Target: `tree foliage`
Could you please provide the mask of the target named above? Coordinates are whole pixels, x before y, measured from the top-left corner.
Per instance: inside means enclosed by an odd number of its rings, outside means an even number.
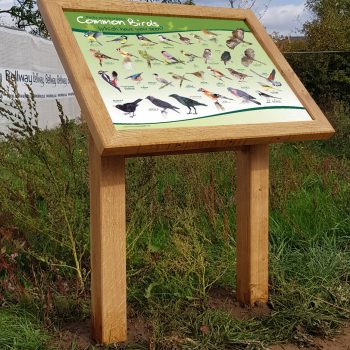
[[[350,0],[308,0],[306,4],[307,8],[314,14],[314,19],[308,22],[304,26],[304,32],[306,36],[308,45],[311,48],[317,50],[350,50]]]
[[[17,4],[8,9],[0,10],[0,14],[9,14],[13,18],[15,22],[15,26],[19,28],[29,30],[33,34],[45,37],[49,36],[48,32],[37,7],[37,0],[17,0]]]

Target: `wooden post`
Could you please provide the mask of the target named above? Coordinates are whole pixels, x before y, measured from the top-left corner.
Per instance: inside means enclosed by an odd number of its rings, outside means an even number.
[[[126,250],[125,185],[125,158],[112,156],[103,157],[99,154],[90,134],[89,143],[90,200],[91,261],[91,286],[92,308],[92,335],[95,341],[102,344],[125,341],[127,337],[126,288]]]
[[[239,302],[251,305],[258,301],[263,302],[268,302],[268,208],[269,164],[269,156],[268,145],[245,146],[237,154],[237,237],[236,241],[237,247],[237,298]]]

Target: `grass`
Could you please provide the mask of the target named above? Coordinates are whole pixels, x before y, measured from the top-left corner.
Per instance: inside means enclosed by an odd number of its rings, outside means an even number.
[[[271,146],[270,237],[269,314],[255,314],[249,319],[233,317],[232,310],[212,307],[211,300],[217,291],[224,290],[234,294],[235,288],[235,160],[234,152],[131,159],[127,161],[127,232],[128,300],[132,320],[139,319],[145,324],[144,337],[133,339],[127,349],[264,349],[270,343],[290,341],[306,347],[312,344],[312,335],[329,336],[350,318],[350,162],[347,137],[350,127],[346,106],[339,104],[332,112],[332,119],[341,126],[341,133],[331,141],[276,145]],[[68,122],[61,112],[62,127],[52,131],[36,132],[34,136],[17,139],[11,138],[0,144],[0,246],[0,300],[7,305],[16,305],[15,311],[0,308],[0,349],[46,349],[49,328],[51,336],[71,322],[87,319],[89,315],[89,254],[88,189],[86,139],[84,127]],[[87,349],[73,339],[64,349]],[[24,338],[33,339],[33,347],[23,347]]]
[[[47,344],[49,337],[47,331],[43,330],[42,325],[34,320],[32,316],[26,314],[21,310],[14,308],[4,308],[0,310],[0,348],[3,350],[47,350]]]

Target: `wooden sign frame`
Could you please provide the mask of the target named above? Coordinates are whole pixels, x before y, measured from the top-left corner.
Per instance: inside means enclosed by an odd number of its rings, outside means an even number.
[[[75,0],[41,0],[39,4],[40,9],[62,62],[71,82],[100,154],[105,155],[120,155],[127,156],[176,153],[227,149],[231,149],[236,146],[287,141],[306,140],[328,138],[334,131],[322,112],[313,100],[262,26],[250,10],[213,8],[207,7],[141,3],[115,1]],[[244,20],[282,75],[313,119],[312,121],[275,123],[263,124],[213,126],[189,128],[185,127],[150,130],[136,130],[118,131],[114,126],[94,82],[69,25],[64,15],[64,11],[84,11],[125,14],[164,15],[182,17],[210,18]]]
[[[335,131],[297,77],[262,26],[250,10],[214,8],[194,6],[123,2],[115,0],[39,0],[38,5],[72,85],[89,128],[90,211],[91,257],[92,336],[99,343],[121,342],[127,340],[126,257],[125,178],[125,157],[230,150],[237,150],[237,188],[236,199],[237,287],[236,294],[239,302],[252,305],[256,302],[266,303],[268,299],[268,237],[269,143],[301,140],[324,139],[330,137]],[[308,121],[216,126],[166,128],[150,130],[117,130],[114,126],[63,11],[176,16],[188,18],[244,20],[248,26],[313,120]]]

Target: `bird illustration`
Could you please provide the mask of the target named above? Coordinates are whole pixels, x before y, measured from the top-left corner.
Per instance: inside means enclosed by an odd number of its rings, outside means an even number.
[[[126,112],[126,114],[128,114],[132,113],[131,118],[135,116],[135,112],[138,105],[142,100],[143,99],[138,99],[133,102],[129,102],[129,103],[115,105],[116,108],[124,112]]]
[[[156,80],[161,84],[163,85],[158,89],[162,89],[165,88],[165,87],[170,85],[173,86],[172,82],[170,80],[170,82],[164,78],[160,77],[159,74],[155,73],[152,75],[154,75]]]
[[[255,58],[255,52],[253,49],[249,48],[244,51],[244,55],[241,60],[242,65],[246,66],[247,67],[255,61],[256,62],[260,63],[264,65],[266,65],[265,63],[260,61],[256,59]]]
[[[236,48],[240,43],[241,45],[241,41],[239,39],[230,37],[226,42],[226,46],[230,49],[232,50]]]
[[[155,42],[140,34],[135,35],[137,36],[137,38],[145,44],[148,45],[152,45],[159,44]]]
[[[162,109],[161,111],[162,115],[167,114],[167,109],[169,109],[179,113],[178,110],[179,108],[174,106],[167,102],[156,98],[152,96],[147,96],[146,98],[156,106]]]
[[[110,85],[117,89],[120,93],[121,91],[121,90],[118,86],[118,81],[117,79],[118,75],[116,71],[113,71],[112,74],[112,79],[107,72],[108,71],[103,71],[101,70],[97,72],[102,78],[104,80]]]
[[[276,91],[280,91],[280,90],[273,86],[269,85],[259,82],[259,83],[263,89],[264,88],[266,90],[270,90],[274,91],[278,92]]]
[[[175,94],[172,94],[168,96],[171,97],[175,99],[180,103],[187,107],[188,107],[189,111],[188,114],[190,114],[192,113],[191,108],[195,109],[194,110],[194,114],[197,114],[196,108],[194,107],[199,106],[207,106],[207,105],[196,101],[192,99]]]
[[[147,51],[140,50],[138,51],[141,57],[146,60],[148,67],[151,68],[151,62],[154,61],[162,62],[162,61],[148,54]]]
[[[130,80],[135,81],[140,82],[142,79],[141,74],[142,76],[142,72],[140,73],[133,74],[125,78],[126,79],[132,79]]]
[[[89,49],[89,50],[93,57],[97,59],[99,62],[100,66],[102,66],[104,60],[108,60],[109,59],[119,61],[118,59],[114,58],[104,54],[98,50],[93,49]]]
[[[165,51],[161,51],[161,52],[166,59],[166,63],[169,64],[174,64],[179,63],[184,64],[184,61],[179,60],[167,52]]]
[[[200,58],[200,57],[192,53],[185,52],[184,50],[181,50],[181,53],[185,56],[189,58],[189,61],[187,62],[192,62],[196,59],[194,58]]]
[[[250,45],[252,45],[253,44],[244,40],[244,30],[242,29],[237,29],[233,31],[231,36],[226,42],[226,46],[232,50],[240,44],[243,43]]]
[[[231,56],[230,52],[226,51],[224,51],[221,56],[221,61],[223,61],[225,65],[231,60]]]
[[[197,72],[192,72],[187,74],[191,74],[197,77],[198,78],[203,79],[204,77],[204,71],[195,71]]]
[[[207,68],[212,74],[212,75],[222,81],[222,78],[225,78],[229,80],[233,80],[229,78],[228,77],[218,70],[213,69],[212,67],[208,66]]]
[[[116,51],[117,51],[124,57],[131,57],[129,58],[133,57],[138,58],[138,57],[125,51],[120,48],[117,48]]]
[[[123,45],[127,43],[128,37],[124,35],[121,36],[116,38],[115,38],[111,40],[106,41],[109,42],[115,42],[119,43]]]
[[[187,45],[188,45],[192,44],[189,38],[181,35],[182,34],[178,33],[179,39],[184,43]]]
[[[202,31],[202,33],[206,35],[210,38],[216,37],[218,34],[215,33],[205,29],[200,30]]]
[[[176,43],[179,44],[179,42],[173,40],[164,36],[165,35],[158,35],[159,41],[164,43],[172,45],[172,43]]]
[[[203,42],[205,40],[203,38],[198,35],[194,33],[190,33],[189,35],[190,35],[199,42]]]
[[[215,105],[218,110],[225,110],[224,107],[217,101],[220,99],[228,100],[232,100],[233,102],[233,99],[229,98],[226,97],[216,93],[214,93],[210,91],[203,88],[201,88],[197,91],[202,92],[204,92],[202,93],[213,101]]]
[[[269,103],[271,102],[271,98],[273,103],[274,102],[276,101],[274,100],[281,100],[281,98],[267,94],[258,90],[256,92],[261,96],[266,98],[266,102]]]
[[[231,68],[227,68],[227,69],[232,76],[239,79],[239,81],[243,81],[245,78],[250,77],[252,77],[248,75],[237,71]]]
[[[192,81],[186,78],[185,79],[185,75],[179,75],[172,72],[169,72],[169,73],[172,77],[175,80],[179,80],[180,82],[180,87],[182,86],[183,82],[183,81],[187,81],[191,82]]]
[[[208,62],[208,60],[210,60],[212,56],[212,54],[211,49],[207,48],[206,48],[203,53],[203,57],[206,65]]]
[[[237,29],[233,31],[232,32],[232,38],[239,40],[241,43],[245,43],[246,44],[251,45],[253,44],[244,40],[244,30],[242,29]]]
[[[86,37],[91,46],[93,43],[97,43],[102,46],[103,46],[102,43],[97,40],[99,37],[103,35],[103,33],[99,32],[95,32],[89,31],[84,34],[84,37]]]
[[[248,102],[252,102],[258,105],[261,105],[261,103],[256,100],[256,98],[241,90],[228,87],[227,90],[240,100],[245,103]]]
[[[283,85],[282,84],[282,83],[275,80],[276,72],[276,71],[274,68],[271,72],[267,78],[264,76],[258,73],[251,69],[251,73],[252,72],[260,77],[264,78],[266,80],[274,86],[278,87]]]
[[[131,54],[119,48],[117,48],[116,51],[117,51],[124,57],[123,64],[126,69],[131,70],[132,70],[132,57],[136,57],[137,59],[137,56]]]

